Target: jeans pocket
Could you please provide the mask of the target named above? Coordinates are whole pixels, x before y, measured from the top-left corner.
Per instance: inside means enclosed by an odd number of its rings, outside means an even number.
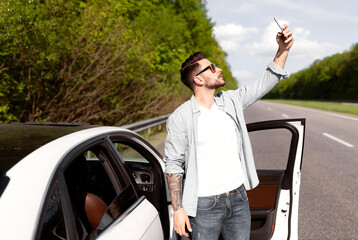
[[[248,198],[246,190],[242,187],[241,187],[237,189],[236,188],[236,193],[239,198],[243,201],[248,201]]]
[[[213,209],[216,205],[216,202],[217,200],[215,196],[212,196],[208,197],[200,197],[198,198],[198,202],[197,209],[200,210],[209,210]]]

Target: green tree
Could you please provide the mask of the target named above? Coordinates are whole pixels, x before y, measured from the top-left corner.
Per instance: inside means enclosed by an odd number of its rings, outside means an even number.
[[[307,99],[338,100],[358,100],[358,44],[354,44],[351,49],[343,53],[336,54],[321,60],[317,60],[308,68],[294,74],[287,80],[281,81],[265,98]]]
[[[6,122],[15,121],[47,121],[88,122],[96,124],[104,124],[117,125],[163,114],[171,111],[192,94],[181,84],[179,71],[181,63],[193,52],[200,50],[224,69],[224,76],[228,84],[224,89],[238,87],[225,61],[226,54],[222,51],[212,34],[213,26],[206,13],[205,5],[199,0],[156,0],[152,1],[122,0],[88,0],[84,1],[64,0],[9,0],[2,3],[0,11],[0,121]]]

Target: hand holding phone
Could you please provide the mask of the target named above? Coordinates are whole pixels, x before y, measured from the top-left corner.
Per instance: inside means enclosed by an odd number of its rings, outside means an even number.
[[[274,19],[281,31],[281,33],[284,37],[283,33],[283,30],[280,25],[275,18]],[[286,36],[286,38],[287,38],[287,37]]]
[[[291,31],[286,24],[283,25],[284,29],[281,26],[277,21],[274,17],[274,19],[275,21],[279,28],[280,28],[281,32],[278,32],[277,36],[276,34],[276,40],[279,46],[279,48],[287,50],[289,50],[292,46],[294,39]]]

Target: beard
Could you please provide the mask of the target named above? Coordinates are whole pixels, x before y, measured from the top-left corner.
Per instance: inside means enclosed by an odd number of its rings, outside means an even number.
[[[220,74],[219,78],[213,79],[213,81],[211,82],[207,82],[205,86],[209,89],[217,89],[223,86],[225,86],[226,83],[222,76]]]

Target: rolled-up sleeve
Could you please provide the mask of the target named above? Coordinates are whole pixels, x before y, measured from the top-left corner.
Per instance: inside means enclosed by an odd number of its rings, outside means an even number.
[[[284,79],[288,79],[290,77],[290,73],[282,69],[278,66],[272,61],[273,62],[271,62],[267,65],[267,69],[271,70],[274,74],[276,74],[279,79],[282,77]]]
[[[165,156],[163,160],[166,166],[165,171],[167,173],[173,174],[173,173],[182,175],[184,172],[184,159],[188,144],[187,136],[182,116],[179,113],[175,112],[167,119],[167,137],[165,143]]]

